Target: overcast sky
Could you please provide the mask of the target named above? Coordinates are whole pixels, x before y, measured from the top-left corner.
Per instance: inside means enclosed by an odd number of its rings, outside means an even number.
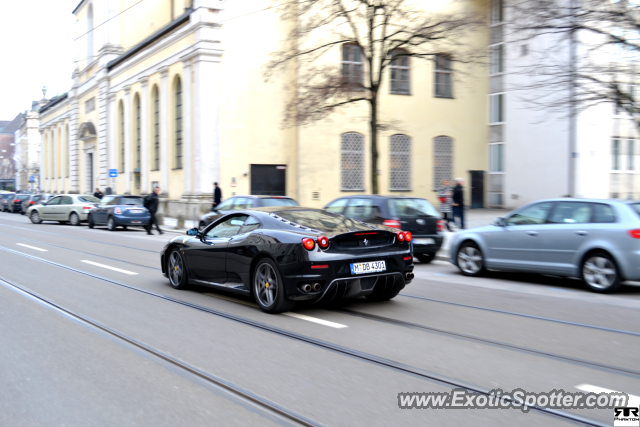
[[[73,43],[74,19],[72,12],[80,0],[20,0],[16,1],[0,0],[0,120],[11,120],[19,113],[30,108],[31,102],[42,99],[42,87],[47,86],[47,99],[58,93],[64,93],[70,89],[72,82],[71,77],[74,67]]]

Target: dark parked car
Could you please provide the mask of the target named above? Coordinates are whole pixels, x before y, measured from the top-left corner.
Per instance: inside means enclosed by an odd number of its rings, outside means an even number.
[[[379,224],[411,232],[413,236],[413,246],[414,256],[424,263],[430,263],[435,257],[436,252],[442,247],[444,225],[437,210],[426,199],[396,196],[363,196],[347,196],[337,199],[325,206],[326,210],[372,224]]]
[[[261,207],[280,206],[299,206],[299,204],[292,198],[284,196],[253,196],[234,196],[220,203],[212,212],[205,215],[200,218],[198,228],[201,229],[207,226],[221,215],[244,209]]]
[[[30,206],[41,203],[42,199],[42,195],[40,194],[29,194],[27,199],[22,201],[21,206],[21,213],[22,215],[26,214],[27,211]]]
[[[145,227],[149,224],[150,218],[150,213],[144,206],[144,198],[139,196],[108,195],[102,198],[98,206],[90,211],[87,218],[89,228],[99,225],[106,225],[109,231],[114,231],[118,226],[122,226],[125,230],[129,226],[141,226]]]
[[[201,231],[194,228],[186,232],[190,237],[174,237],[161,252],[162,271],[176,290],[186,288],[189,284],[213,287],[252,296],[264,312],[277,313],[292,309],[297,301],[312,303],[350,297],[365,296],[369,300],[380,301],[392,299],[413,279],[413,260],[410,247],[411,233],[380,225],[367,224],[323,210],[297,207],[268,207],[241,211],[224,215]]]
[[[29,194],[16,194],[13,199],[8,201],[8,211],[13,213],[22,212],[22,204],[23,204],[25,200],[29,199],[31,195]]]
[[[12,202],[16,195],[16,193],[10,192],[0,195],[1,199],[0,200],[2,204],[0,207],[2,210],[2,212],[9,212],[9,202]]]

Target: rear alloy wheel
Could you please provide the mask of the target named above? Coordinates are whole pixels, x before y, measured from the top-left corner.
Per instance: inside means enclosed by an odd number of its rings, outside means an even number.
[[[36,224],[40,224],[42,221],[42,220],[37,210],[34,210],[30,215],[30,219],[32,223]]]
[[[254,270],[253,275],[253,295],[255,300],[262,310],[267,313],[275,314],[291,310],[295,306],[295,302],[287,299],[284,290],[284,285],[276,265],[271,259],[266,258],[259,261]]]
[[[184,263],[182,255],[178,249],[173,249],[170,253],[167,263],[167,270],[170,282],[173,288],[178,289],[185,289],[188,285],[188,277],[185,263]]]
[[[588,256],[583,262],[581,270],[582,279],[591,291],[602,293],[609,293],[614,292],[620,288],[621,284],[621,280],[615,263],[611,257],[607,253],[601,252],[596,252]]]
[[[92,229],[93,229],[95,225],[94,223],[91,215],[88,215],[87,222],[89,228]]]
[[[484,264],[484,259],[482,253],[475,243],[471,242],[465,242],[460,247],[457,254],[457,264],[463,275],[475,277],[483,275],[486,271]]]
[[[432,262],[435,257],[435,253],[425,253],[423,254],[417,254],[415,255],[418,260],[422,263],[427,264]]]
[[[79,215],[75,212],[70,213],[69,222],[72,226],[79,226],[81,223]]]
[[[116,225],[114,220],[113,217],[109,217],[107,223],[107,229],[110,231],[115,231],[117,226]]]

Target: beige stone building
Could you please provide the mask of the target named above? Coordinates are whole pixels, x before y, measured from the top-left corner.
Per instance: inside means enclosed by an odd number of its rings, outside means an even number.
[[[82,0],[73,12],[76,18],[76,66],[73,76],[73,86],[66,95],[52,99],[40,112],[42,187],[45,191],[90,193],[96,186],[119,193],[146,194],[157,184],[162,188],[167,214],[190,213],[194,205],[210,205],[214,181],[219,182],[225,198],[235,194],[287,194],[303,205],[320,207],[343,194],[370,192],[369,132],[366,120],[356,120],[367,114],[367,106],[355,106],[309,126],[285,129],[280,126],[292,85],[298,77],[293,67],[265,83],[261,68],[287,33],[289,23],[282,22],[267,0],[147,0],[136,5],[135,0]],[[485,171],[487,163],[488,81],[485,68],[477,64],[477,77],[461,79],[450,75],[451,86],[443,93],[434,81],[451,70],[439,69],[435,61],[416,61],[405,65],[402,84],[392,89],[389,76],[380,105],[386,118],[400,122],[401,131],[384,131],[379,138],[379,179],[381,193],[395,193],[425,197],[436,203],[434,190],[442,178],[469,177],[469,171]],[[489,17],[488,0],[466,0],[462,6]],[[489,43],[489,29],[485,25],[470,41],[484,50]],[[348,60],[339,45],[325,59],[339,65]],[[117,170],[117,178],[110,178],[109,170]]]

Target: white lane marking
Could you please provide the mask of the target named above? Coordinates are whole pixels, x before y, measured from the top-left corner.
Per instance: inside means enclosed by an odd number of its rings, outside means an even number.
[[[336,328],[344,328],[348,327],[348,326],[328,321],[296,313],[290,312],[285,312],[281,314],[288,316],[312,322],[331,327]]]
[[[204,293],[204,295],[212,296],[213,297],[231,302],[237,303],[252,307],[258,307],[257,304],[246,301],[241,300],[225,296],[214,294],[208,293]]]
[[[613,390],[612,390],[587,384],[583,384],[576,386],[577,389],[588,392],[597,393],[607,393],[618,392]],[[627,406],[631,406],[638,407],[640,404],[640,396],[632,395],[627,393],[629,397],[629,402],[628,400]]]
[[[130,275],[137,275],[138,273],[133,272],[113,267],[98,263],[86,260],[81,260],[81,262],[82,262],[100,267],[108,269],[119,272]]]
[[[32,246],[20,243],[17,243],[17,245],[18,245],[35,250],[40,251],[47,251],[49,250],[39,248]]]

